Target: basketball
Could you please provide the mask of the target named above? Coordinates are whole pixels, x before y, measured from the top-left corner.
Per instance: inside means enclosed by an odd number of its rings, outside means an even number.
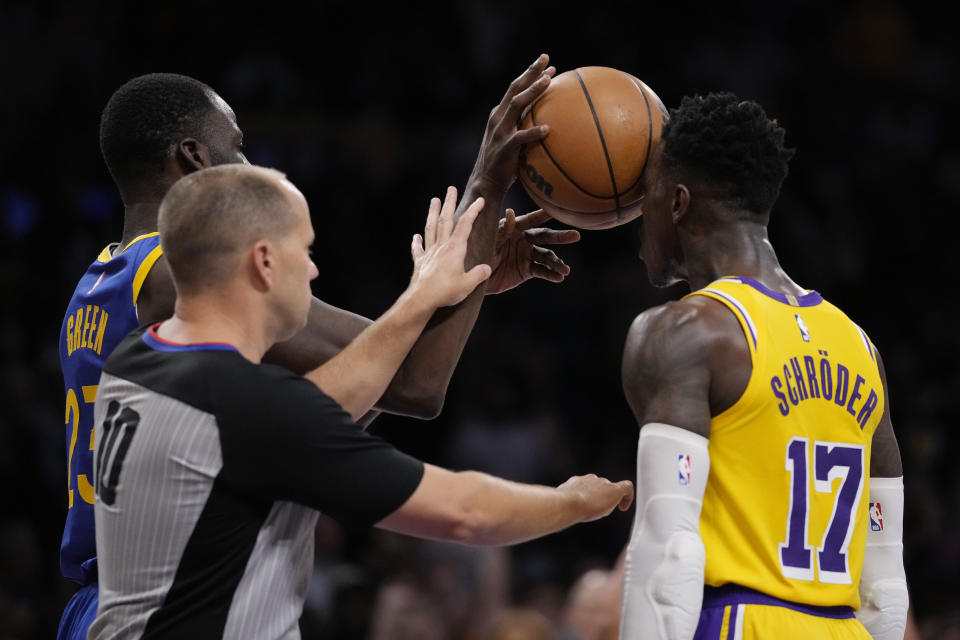
[[[657,95],[645,84],[630,74],[609,67],[582,67],[556,76],[545,93],[533,104],[522,119],[521,128],[547,124],[551,131],[544,140],[525,146],[520,155],[519,178],[530,197],[553,218],[575,227],[589,230],[606,229],[629,222],[640,214],[640,179],[653,146],[659,139],[667,112]]]

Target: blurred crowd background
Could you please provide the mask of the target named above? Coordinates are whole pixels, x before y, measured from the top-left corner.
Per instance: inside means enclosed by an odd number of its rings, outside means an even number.
[[[770,234],[785,268],[800,284],[819,291],[855,318],[884,354],[906,485],[905,558],[916,617],[925,638],[960,638],[960,478],[954,465],[958,442],[954,404],[960,390],[955,217],[960,210],[958,47],[954,27],[933,4],[737,1],[700,6],[681,3],[533,3],[454,0],[443,4],[318,2],[309,5],[185,3],[34,2],[0,1],[0,407],[0,638],[52,638],[71,587],[59,574],[57,555],[66,506],[63,386],[56,348],[62,315],[76,281],[104,245],[120,237],[122,208],[98,150],[98,115],[112,92],[135,74],[157,71],[185,72],[211,85],[236,109],[251,162],[283,169],[308,197],[316,231],[317,297],[374,318],[402,291],[410,274],[409,237],[421,229],[429,199],[450,184],[462,187],[471,169],[488,113],[513,79],[543,50],[561,71],[591,64],[618,67],[646,81],[671,108],[687,93],[728,90],[758,101],[787,129],[787,142],[798,150],[771,222]],[[573,474],[593,472],[617,479],[634,477],[637,428],[620,390],[620,355],[629,322],[643,309],[687,293],[683,286],[657,291],[646,283],[632,224],[615,230],[584,233],[581,243],[561,250],[574,272],[561,286],[538,281],[487,300],[452,382],[443,414],[428,422],[383,415],[370,429],[423,459],[451,467],[480,469],[516,480],[556,484]],[[609,616],[598,603],[629,532],[633,510],[514,548],[486,550],[419,542],[380,531],[349,531],[326,519],[318,527],[315,571],[302,622],[304,639],[599,639]],[[532,204],[516,184],[504,204],[525,212]]]

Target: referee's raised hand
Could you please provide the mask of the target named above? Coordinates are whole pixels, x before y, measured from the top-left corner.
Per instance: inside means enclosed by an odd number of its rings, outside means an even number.
[[[481,283],[490,277],[492,270],[488,264],[478,264],[468,271],[463,270],[470,231],[484,204],[483,198],[477,198],[456,221],[455,214],[457,202],[457,188],[450,186],[447,190],[443,203],[437,197],[431,200],[423,235],[417,234],[413,237],[411,250],[414,266],[408,293],[422,303],[433,308],[455,305],[464,299]]]

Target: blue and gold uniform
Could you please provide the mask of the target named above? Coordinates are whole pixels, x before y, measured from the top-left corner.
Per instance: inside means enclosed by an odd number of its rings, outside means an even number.
[[[63,575],[84,587],[69,604],[61,621],[61,637],[71,637],[71,625],[85,638],[86,629],[96,612],[96,591],[97,569],[94,521],[93,456],[95,432],[93,421],[93,410],[103,363],[121,340],[138,325],[136,305],[140,290],[151,268],[162,253],[157,232],[140,236],[121,249],[116,244],[106,247],[81,278],[68,305],[60,333],[59,349],[66,394],[65,427],[67,462],[68,511],[61,545],[60,562]],[[81,621],[90,614],[86,626]]]
[[[861,605],[858,594],[869,515],[869,468],[872,436],[884,411],[885,399],[874,346],[864,332],[837,308],[812,291],[797,297],[774,292],[750,278],[723,278],[690,295],[708,296],[725,305],[737,318],[745,334],[752,362],[752,373],[744,393],[734,405],[712,419],[709,442],[710,468],[700,520],[700,532],[706,549],[705,596],[697,638],[723,640],[745,638],[870,638],[852,613]]]

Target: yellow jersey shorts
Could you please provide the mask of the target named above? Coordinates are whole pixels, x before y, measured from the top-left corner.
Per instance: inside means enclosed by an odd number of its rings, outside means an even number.
[[[694,640],[755,640],[775,638],[779,640],[870,640],[871,636],[855,617],[853,609],[847,606],[828,607],[808,605],[781,600],[751,589],[732,584],[728,584],[721,587],[705,587],[700,619]]]

